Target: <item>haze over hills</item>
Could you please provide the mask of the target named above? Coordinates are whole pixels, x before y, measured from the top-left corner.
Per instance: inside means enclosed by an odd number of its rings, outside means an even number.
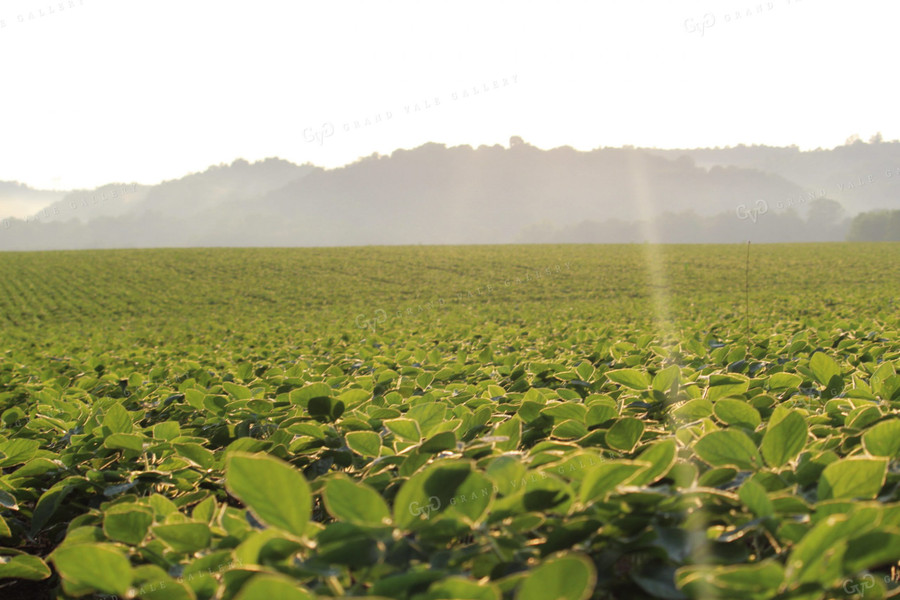
[[[882,208],[900,208],[900,188],[896,185],[900,179],[900,142],[884,142],[878,134],[867,143],[853,136],[842,146],[827,150],[802,151],[796,147],[779,148],[763,146],[738,146],[733,148],[673,149],[669,150],[645,149],[652,154],[668,158],[689,157],[699,166],[708,168],[719,165],[759,170],[781,176],[795,183],[808,192],[813,192],[816,197],[827,197],[840,201],[850,214]]]
[[[23,218],[36,212],[47,205],[57,201],[65,196],[66,192],[33,189],[21,183],[0,181],[0,205],[3,211],[3,217],[18,217]]]
[[[232,203],[246,203],[249,208],[267,193],[299,179],[317,168],[308,165],[300,166],[278,159],[270,159],[252,164],[240,159],[229,165],[212,166],[207,171],[151,186],[144,186],[133,184],[111,184],[94,190],[71,192],[56,202],[36,213],[37,220],[42,222],[77,220],[84,223],[102,218],[155,213],[165,217],[190,218]]]
[[[680,150],[613,148],[578,151],[568,147],[542,150],[513,137],[509,146],[451,147],[432,143],[413,149],[366,157],[344,167],[328,169],[273,158],[253,163],[241,160],[157,185],[113,184],[89,191],[41,192],[16,184],[0,183],[0,201],[53,201],[26,220],[6,219],[0,222],[0,250],[183,246],[316,246],[376,244],[448,244],[534,242],[691,242],[843,240],[847,234],[851,217],[861,212],[898,207],[900,196],[900,142],[856,142],[833,149],[803,152],[795,148],[750,147]]]

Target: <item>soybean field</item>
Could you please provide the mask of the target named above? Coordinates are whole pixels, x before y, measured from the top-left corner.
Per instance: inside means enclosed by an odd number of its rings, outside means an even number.
[[[181,600],[356,598],[511,600],[686,598],[767,599],[880,598],[900,595],[900,243],[777,245],[599,245],[125,250],[0,253],[0,598],[126,598]]]

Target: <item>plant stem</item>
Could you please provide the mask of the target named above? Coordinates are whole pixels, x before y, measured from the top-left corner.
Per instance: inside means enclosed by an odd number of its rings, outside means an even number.
[[[747,247],[745,277],[746,316],[746,333],[748,348],[748,352],[750,348],[750,307],[749,284],[750,249],[751,242],[748,239]]]

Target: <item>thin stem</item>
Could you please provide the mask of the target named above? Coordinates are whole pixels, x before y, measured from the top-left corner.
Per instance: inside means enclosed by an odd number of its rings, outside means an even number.
[[[751,242],[748,239],[747,247],[745,277],[746,316],[746,333],[748,348],[750,348],[750,301],[749,288],[750,246]]]

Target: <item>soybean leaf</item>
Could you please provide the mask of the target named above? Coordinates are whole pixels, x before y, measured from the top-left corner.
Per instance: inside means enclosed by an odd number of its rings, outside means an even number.
[[[49,557],[63,580],[77,587],[90,589],[109,594],[125,596],[130,588],[133,578],[132,567],[127,557],[116,547],[110,544],[81,543],[59,546]]]
[[[732,465],[744,470],[754,470],[761,466],[761,459],[755,444],[743,431],[730,429],[710,432],[696,441],[693,449],[701,459],[714,466],[728,466]]]
[[[336,518],[354,524],[368,526],[382,526],[390,522],[390,512],[386,503],[379,493],[367,485],[355,482],[344,476],[331,478],[326,482],[323,495],[328,512]]]
[[[516,600],[586,600],[592,594],[596,580],[596,571],[592,561],[580,554],[566,554],[545,561],[529,573],[519,587],[515,596]]]
[[[820,478],[818,488],[818,500],[846,498],[865,499],[874,499],[884,484],[887,472],[887,460],[883,459],[858,458],[854,457],[840,460],[832,463],[825,467]]]
[[[311,513],[311,497],[308,483],[302,473],[291,465],[273,457],[263,454],[235,453],[229,455],[227,463],[225,480],[226,488],[263,522],[297,536],[303,536],[306,530]]]
[[[797,457],[806,445],[808,434],[808,426],[805,419],[799,412],[792,411],[774,424],[770,423],[761,443],[761,450],[767,464],[773,467],[780,467]]]

